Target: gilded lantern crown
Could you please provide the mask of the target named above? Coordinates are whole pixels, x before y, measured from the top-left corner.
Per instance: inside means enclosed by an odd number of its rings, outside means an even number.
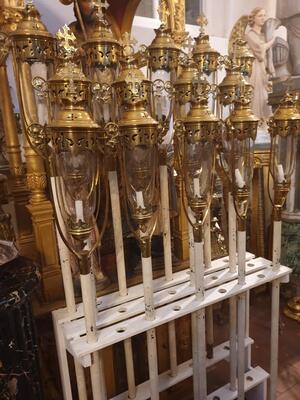
[[[239,88],[243,87],[244,93],[252,94],[252,87],[249,82],[245,79],[243,75],[241,74],[239,66],[231,59],[226,57],[224,60],[226,71],[226,75],[223,80],[219,85],[219,95],[221,104],[225,106],[233,103],[239,99],[238,94],[240,89]]]
[[[133,51],[133,47],[129,44],[125,44],[123,48],[123,55],[120,59],[121,70],[117,79],[113,84],[117,97],[119,105],[125,108],[140,104],[144,105],[149,103],[152,89],[152,82],[146,78],[142,72],[138,67],[139,59],[139,55]]]
[[[270,120],[269,124],[271,128],[270,131],[271,135],[275,136],[278,135],[285,137],[291,134],[295,133],[299,135],[300,129],[300,114],[296,104],[296,100],[288,91],[281,101],[279,106]]]
[[[209,37],[204,31],[204,27],[207,23],[207,19],[203,16],[199,16],[197,21],[200,26],[200,32],[199,36],[195,38],[195,44],[193,50],[193,58],[200,71],[209,74],[218,70],[219,60],[220,54],[216,50],[212,48],[209,41]]]
[[[49,79],[47,83],[49,100],[56,110],[53,114],[50,122],[48,126],[50,130],[50,135],[54,146],[67,148],[70,150],[75,150],[80,147],[93,148],[98,145],[96,131],[99,129],[98,125],[94,122],[91,116],[90,107],[92,92],[92,84],[83,73],[81,67],[73,61],[76,49],[75,44],[75,37],[66,25],[62,31],[57,34],[59,41],[59,51],[65,55],[63,63],[58,67],[54,76]]]
[[[211,86],[204,77],[198,77],[192,81],[192,94],[191,99],[192,105],[190,110],[183,122],[184,124],[187,142],[194,143],[202,140],[211,141],[215,140],[218,134],[218,131],[220,127],[220,123],[218,119],[210,110],[208,106],[208,97],[212,90]]]
[[[159,28],[155,30],[156,35],[150,46],[148,47],[149,55],[149,66],[152,71],[156,71],[160,69],[168,72],[172,70],[177,68],[178,64],[178,59],[180,51],[179,47],[175,43],[172,37],[171,30],[167,28],[163,23]]]
[[[103,6],[105,8],[108,6],[108,2],[105,6],[102,4],[96,4],[96,13],[97,17],[94,28],[92,34],[83,42],[82,47],[85,52],[86,62],[89,67],[95,67],[100,69],[111,68],[116,69],[118,65],[118,61],[120,50],[120,46],[119,42],[115,39],[108,23],[105,16],[102,11]]]
[[[245,76],[251,76],[253,63],[255,59],[255,58],[248,45],[246,41],[240,38],[238,38],[234,41],[232,51],[229,55],[233,59],[241,74]]]
[[[256,140],[257,131],[259,120],[253,113],[250,106],[251,101],[252,97],[252,88],[247,85],[243,84],[236,87],[235,91],[234,108],[226,122],[228,127],[227,131],[228,139],[232,135],[239,140],[243,140],[249,138]]]
[[[190,54],[192,40],[189,36],[186,41],[188,45],[188,54],[182,54],[179,58],[179,62],[181,69],[180,73],[177,79],[174,83],[175,100],[181,105],[191,102],[192,96],[193,81],[198,78],[198,71],[194,62]]]
[[[54,39],[41,20],[40,14],[36,8],[32,3],[28,3],[25,8],[22,14],[22,19],[18,25],[17,28],[11,35],[17,60],[30,63],[39,62],[46,63],[54,61]]]

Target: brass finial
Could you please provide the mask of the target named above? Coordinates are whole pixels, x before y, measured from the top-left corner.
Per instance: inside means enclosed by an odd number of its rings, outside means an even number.
[[[102,22],[107,23],[106,18],[105,20],[105,15],[109,6],[110,6],[107,0],[94,0],[94,2],[93,2],[96,13],[97,18]]]
[[[69,59],[73,57],[77,50],[75,45],[76,41],[76,38],[74,34],[67,25],[64,25],[61,30],[59,30],[56,34],[56,38],[57,36],[60,51],[62,52],[65,57]]]
[[[202,14],[203,15],[199,15],[196,21],[197,23],[200,27],[200,33],[203,34],[205,33],[205,27],[207,26],[208,22],[207,18]]]

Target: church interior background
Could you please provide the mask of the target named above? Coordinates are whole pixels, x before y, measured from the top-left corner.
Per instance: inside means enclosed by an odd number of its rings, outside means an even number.
[[[108,399],[197,400],[300,400],[300,4],[297,0],[0,0],[0,400],[104,400]]]

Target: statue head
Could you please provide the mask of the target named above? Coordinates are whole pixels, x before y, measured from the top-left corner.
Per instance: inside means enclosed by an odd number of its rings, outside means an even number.
[[[248,18],[248,23],[250,27],[252,27],[256,26],[260,28],[262,28],[266,20],[266,12],[264,8],[260,7],[255,7],[251,12]]]

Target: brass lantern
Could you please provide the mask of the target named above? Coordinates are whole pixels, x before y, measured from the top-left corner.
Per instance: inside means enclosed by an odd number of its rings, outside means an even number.
[[[179,166],[184,183],[188,204],[194,214],[195,222],[190,221],[194,231],[194,240],[197,242],[202,242],[202,227],[211,199],[211,192],[215,158],[214,143],[220,127],[220,122],[208,108],[208,96],[211,91],[211,87],[204,77],[199,77],[193,81],[192,106],[187,116],[182,120],[182,124],[177,129],[177,138],[176,152],[179,159]]]
[[[123,180],[130,217],[132,229],[141,246],[142,258],[150,258],[151,238],[156,222],[155,214],[158,206],[157,181],[158,155],[157,151],[158,135],[158,122],[154,120],[146,110],[147,103],[151,89],[151,82],[146,79],[137,67],[137,60],[133,54],[125,56],[124,66],[117,81],[113,84],[121,109],[121,116],[118,124],[120,135],[120,145],[121,171],[123,175]]]
[[[103,136],[99,135],[100,130],[98,125],[92,120],[91,113],[92,84],[83,73],[80,66],[73,60],[76,49],[73,44],[75,37],[66,26],[57,35],[60,41],[60,55],[63,61],[53,76],[37,88],[43,91],[47,98],[48,112],[48,122],[44,127],[36,123],[32,123],[27,130],[31,145],[45,158],[49,161],[50,172],[55,178],[56,191],[58,195],[58,205],[66,226],[68,237],[64,237],[66,243],[70,250],[78,256],[82,273],[87,273],[87,263],[86,258],[90,256],[95,247],[89,251],[85,251],[86,241],[90,236],[95,227],[96,188],[98,180],[99,159],[98,155],[103,143]],[[69,237],[73,238],[73,242],[68,241]]]
[[[62,61],[55,73],[42,87],[47,98],[48,110],[48,123],[44,126],[34,123],[29,126],[27,131],[31,146],[37,150],[47,160],[51,175],[51,186],[57,225],[61,237],[69,249],[78,258],[82,293],[86,321],[87,341],[96,341],[96,324],[93,304],[95,300],[91,277],[91,257],[94,251],[99,245],[101,235],[98,231],[96,219],[99,209],[99,166],[102,156],[101,152],[104,139],[101,135],[103,131],[99,127],[93,120],[91,112],[92,84],[83,73],[81,67],[74,61],[76,50],[74,43],[75,37],[66,25],[57,35],[59,42],[59,56]]]
[[[239,223],[239,231],[245,231],[246,227],[246,219],[251,185],[253,173],[254,157],[254,142],[256,138],[259,119],[253,114],[250,107],[251,97],[251,92],[247,86],[241,86],[236,88],[234,108],[230,115],[226,121],[226,127],[223,139],[223,154],[221,158],[223,161],[223,169],[227,172],[235,204]]]
[[[269,130],[271,137],[271,142],[270,165],[269,170],[274,182],[274,198],[273,202],[274,218],[275,221],[281,221],[281,211],[290,187],[291,177],[295,167],[297,144],[297,137],[300,131],[300,114],[296,105],[296,101],[288,91],[281,101],[279,106],[272,117],[269,121]]]

